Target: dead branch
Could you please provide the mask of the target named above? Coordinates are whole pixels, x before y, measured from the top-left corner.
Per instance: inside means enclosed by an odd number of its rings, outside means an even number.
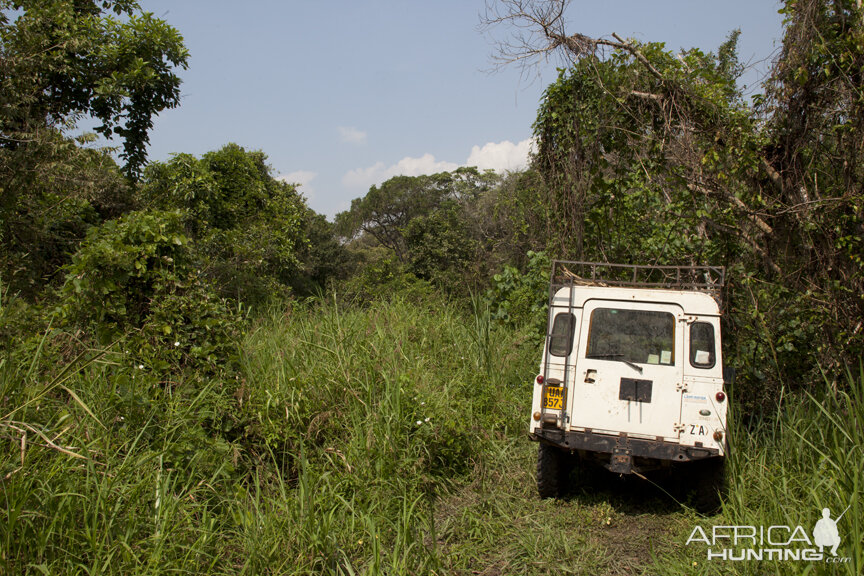
[[[634,90],[630,92],[631,95],[639,98],[648,99],[656,101],[661,101],[664,97],[663,95],[643,92]]]
[[[626,51],[642,64],[649,73],[659,80],[664,80],[663,75],[656,69],[633,43],[625,41],[617,33],[612,33],[613,40],[602,38],[594,38],[578,33],[567,35],[563,16],[571,0],[486,0],[485,14],[481,19],[481,30],[488,32],[503,25],[508,26],[509,34],[505,40],[495,42],[496,47],[493,59],[499,68],[512,63],[522,63],[524,70],[556,56],[561,60],[571,63],[585,57],[597,56],[603,48]]]

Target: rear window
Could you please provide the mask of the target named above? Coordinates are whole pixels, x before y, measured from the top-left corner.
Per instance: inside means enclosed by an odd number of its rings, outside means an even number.
[[[622,360],[640,364],[675,365],[674,349],[675,321],[673,314],[667,312],[606,308],[596,308],[591,315],[586,357],[591,358]]]
[[[690,328],[690,362],[692,366],[699,368],[712,368],[715,364],[715,345],[714,328],[712,324],[704,322],[694,322]]]
[[[573,314],[569,313],[559,313],[554,318],[549,343],[549,353],[554,356],[565,357],[569,355],[572,349],[575,326],[575,318]]]

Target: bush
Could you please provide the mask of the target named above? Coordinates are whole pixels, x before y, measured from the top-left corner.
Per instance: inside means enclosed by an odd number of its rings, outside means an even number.
[[[67,280],[62,290],[64,315],[78,323],[96,327],[109,338],[130,328],[140,327],[149,315],[150,307],[157,292],[169,286],[180,286],[190,271],[188,240],[183,231],[179,213],[174,212],[133,212],[91,230],[68,268]]]
[[[234,143],[205,154],[200,160],[188,154],[175,155],[168,163],[153,163],[147,169],[141,195],[145,204],[154,209],[179,211],[196,265],[211,280],[221,296],[254,305],[284,298],[290,294],[290,287],[305,273],[314,249],[307,246],[314,217],[294,186],[272,177],[264,154],[259,151],[247,151]],[[333,231],[318,224],[316,241],[333,240]]]
[[[513,326],[528,324],[536,325],[538,331],[543,332],[545,328],[548,304],[547,304],[551,259],[543,252],[527,252],[529,260],[524,273],[509,265],[501,272],[493,276],[492,287],[487,291],[486,296],[493,319],[505,324]]]
[[[429,282],[418,278],[384,248],[378,247],[363,251],[359,258],[358,271],[341,286],[334,286],[335,292],[349,303],[368,303],[373,301],[386,300],[397,295],[419,303],[432,294],[434,290]]]
[[[236,362],[235,345],[238,317],[215,293],[214,289],[193,270],[188,240],[183,231],[181,215],[177,212],[131,212],[92,230],[69,266],[67,280],[61,292],[62,302],[61,309],[67,323],[93,331],[99,343],[105,345],[130,332],[126,346],[134,348],[137,361],[160,371],[174,367],[195,366],[209,373],[232,371]]]

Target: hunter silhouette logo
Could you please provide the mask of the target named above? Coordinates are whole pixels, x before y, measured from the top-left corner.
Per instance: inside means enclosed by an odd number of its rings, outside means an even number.
[[[813,542],[819,549],[820,553],[823,552],[823,548],[830,547],[832,556],[837,556],[837,548],[841,542],[841,538],[837,527],[837,523],[848,510],[848,505],[845,511],[833,521],[830,516],[830,509],[825,507],[822,511],[822,517],[816,524],[813,529]]]
[[[850,562],[851,558],[838,556],[837,551],[842,541],[837,524],[849,509],[851,504],[836,518],[832,518],[829,507],[821,510],[821,517],[814,525],[810,536],[802,526],[775,525],[767,526],[741,525],[716,525],[707,529],[697,525],[688,538],[686,545],[701,543],[706,545],[706,558],[710,561],[722,560],[727,561],[753,561],[772,560],[838,563],[844,564]]]

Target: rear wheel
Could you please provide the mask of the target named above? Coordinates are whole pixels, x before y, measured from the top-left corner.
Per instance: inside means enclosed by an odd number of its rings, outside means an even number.
[[[537,485],[539,496],[543,498],[558,498],[566,494],[569,484],[569,477],[571,469],[571,459],[570,454],[551,445],[540,443],[538,452],[537,469]]]
[[[716,457],[693,463],[696,469],[696,478],[697,482],[693,502],[697,511],[704,514],[711,514],[718,511],[722,503],[722,499],[725,495],[727,479],[726,475],[725,458]]]

